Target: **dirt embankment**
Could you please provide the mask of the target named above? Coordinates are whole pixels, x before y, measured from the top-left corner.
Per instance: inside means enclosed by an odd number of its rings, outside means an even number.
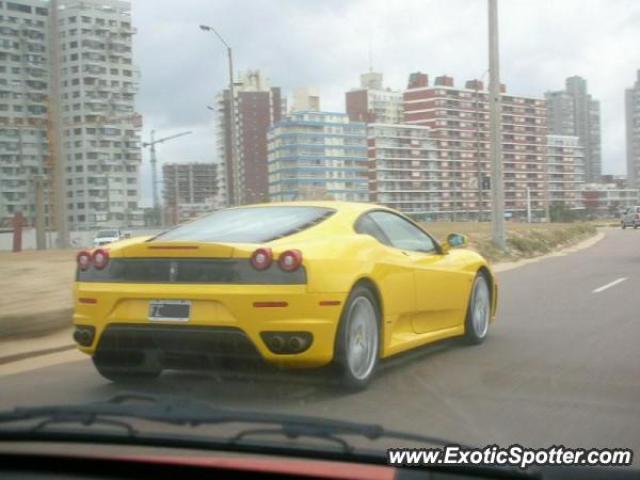
[[[496,248],[493,244],[491,238],[491,225],[487,223],[463,223],[443,223],[423,224],[427,230],[440,240],[444,240],[449,233],[462,233],[469,237],[470,247],[480,253],[492,263],[507,261],[512,261],[544,255],[579,242],[596,234],[597,230],[596,225],[589,223],[559,224],[507,224],[507,249],[503,251]]]

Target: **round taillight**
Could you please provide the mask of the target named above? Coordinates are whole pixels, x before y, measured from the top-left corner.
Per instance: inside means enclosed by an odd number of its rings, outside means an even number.
[[[81,270],[87,270],[90,266],[92,261],[91,254],[86,251],[82,251],[78,253],[76,258],[78,267]]]
[[[259,248],[253,252],[250,260],[253,267],[258,270],[264,270],[268,268],[271,264],[273,259],[272,250],[269,248]]]
[[[278,263],[281,269],[288,272],[293,271],[299,268],[302,263],[302,255],[301,251],[297,250],[289,250],[284,252],[279,256]]]
[[[109,261],[109,256],[108,252],[104,249],[98,249],[93,252],[92,258],[95,269],[104,269]]]

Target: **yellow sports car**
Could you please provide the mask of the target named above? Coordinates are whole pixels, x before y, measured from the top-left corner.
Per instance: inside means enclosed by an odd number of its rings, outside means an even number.
[[[344,385],[360,389],[370,382],[380,359],[447,337],[462,336],[470,343],[483,342],[496,310],[497,284],[488,264],[479,254],[465,249],[466,237],[453,233],[442,245],[406,216],[387,208],[369,204],[326,201],[262,204],[221,210],[153,237],[134,238],[78,254],[75,289],[74,338],[81,351],[91,355],[99,373],[114,381],[156,377],[165,369],[225,368],[256,361],[287,367],[318,367],[334,364]]]

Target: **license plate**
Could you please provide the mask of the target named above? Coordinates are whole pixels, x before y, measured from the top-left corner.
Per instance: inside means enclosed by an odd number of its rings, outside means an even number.
[[[187,300],[151,300],[149,303],[149,320],[154,321],[189,321],[190,318],[191,302]]]

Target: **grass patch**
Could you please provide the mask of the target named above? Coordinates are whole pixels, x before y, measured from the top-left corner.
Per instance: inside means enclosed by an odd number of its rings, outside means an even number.
[[[484,256],[492,262],[505,261],[512,261],[547,254],[559,249],[573,244],[595,235],[597,231],[596,225],[592,223],[540,224],[506,223],[507,237],[507,250],[503,251],[496,248],[491,241],[491,223],[484,223],[439,222],[422,224],[426,229],[442,242],[448,234],[453,232],[465,234],[469,237],[470,247]]]

